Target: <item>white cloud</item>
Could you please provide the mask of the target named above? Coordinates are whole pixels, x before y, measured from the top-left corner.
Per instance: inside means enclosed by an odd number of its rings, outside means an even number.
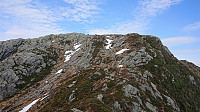
[[[130,20],[128,20],[125,22],[117,23],[110,28],[104,29],[106,28],[101,28],[91,29],[87,30],[89,34],[97,34],[114,33],[122,33],[122,34],[126,33],[135,32],[140,33],[144,33],[148,28],[148,26],[152,18],[150,17],[156,16],[158,15],[172,6],[181,2],[183,0],[139,0],[139,5],[134,12],[134,19]]]
[[[181,56],[183,57],[179,56],[181,57],[177,59],[182,60],[186,60],[193,63],[198,66],[200,67],[200,59],[199,61],[200,57],[200,56]],[[184,55],[183,53],[182,55]]]
[[[200,57],[200,49],[189,49],[185,48],[187,49],[178,49],[172,50],[172,53],[180,60],[186,60],[192,62],[197,65],[200,66],[200,59],[199,61]]]
[[[0,17],[4,19],[0,20],[1,25],[1,29],[3,29],[0,33],[0,35],[4,35],[4,38],[0,40],[7,40],[13,38],[27,38],[38,37],[44,35],[55,33],[60,33],[64,32],[62,28],[58,25],[58,22],[65,21],[71,21],[86,22],[96,14],[97,14],[99,9],[98,6],[98,1],[96,0],[95,1],[89,0],[65,0],[65,7],[63,6],[56,6],[56,8],[52,8],[52,7],[41,3],[41,2],[33,0],[0,0]]]
[[[170,38],[162,39],[163,44],[169,47],[177,46],[191,43],[197,41],[197,38],[193,37],[186,37],[182,36],[184,37],[176,37]]]
[[[144,33],[144,29],[145,30],[148,28],[146,23],[148,22],[145,23],[141,21],[137,21],[129,20],[131,21],[127,21],[122,23],[117,23],[109,28],[105,29],[101,28],[91,29],[86,30],[90,33],[88,34],[123,34],[136,32],[139,33]]]
[[[178,37],[170,38],[162,39],[163,44],[167,46],[174,55],[175,56],[180,60],[187,60],[194,63],[199,66],[200,66],[200,50],[197,46],[193,48],[194,47],[190,48],[186,45],[190,44],[190,45],[194,43],[199,41],[199,39],[194,37],[186,37],[182,36],[184,37]]]
[[[136,13],[136,15],[140,18],[145,18],[151,16],[155,16],[161,13],[165,10],[176,4],[181,2],[183,0],[139,0],[139,5],[135,13]]]
[[[46,6],[33,1],[34,0],[14,0],[16,1],[10,0],[1,0],[0,5],[0,11],[1,9],[0,15],[6,15],[8,19],[4,19],[3,22],[7,23],[5,24],[7,25],[2,27],[7,31],[1,33],[1,35],[5,35],[4,39],[2,40],[5,40],[13,38],[20,38],[18,37],[24,38],[37,37],[43,35],[45,35],[51,33],[58,33],[62,32],[62,31],[56,23],[58,21],[62,19],[57,15],[55,15],[53,10],[51,10],[47,7]]]
[[[103,1],[99,0],[63,0],[67,3],[73,5],[73,8],[65,8],[62,10],[66,11],[62,14],[66,17],[66,20],[72,21],[83,22],[81,21],[88,22],[88,18],[92,17],[97,14],[98,14],[98,13],[100,10],[101,9],[97,6]]]
[[[182,54],[195,53],[200,53],[200,49],[184,49],[182,50],[173,50],[178,54]]]
[[[200,22],[195,22],[197,23],[194,23],[184,27],[184,30],[187,31],[200,30]]]

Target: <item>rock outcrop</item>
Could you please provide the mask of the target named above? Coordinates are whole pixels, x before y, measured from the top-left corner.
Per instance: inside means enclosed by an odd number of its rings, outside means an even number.
[[[28,86],[33,82],[37,82],[39,78],[37,77],[44,77],[45,73],[42,72],[46,71],[45,72],[49,71],[50,73],[50,67],[56,64],[56,59],[55,59],[59,53],[56,49],[52,48],[51,50],[49,49],[51,45],[51,39],[49,38],[39,38],[37,39],[30,39],[24,40],[26,39],[20,39],[5,41],[0,44],[1,49],[0,57],[1,55],[0,70],[0,100],[1,100],[14,94],[26,86]]]
[[[5,59],[15,52],[20,45],[22,44],[23,40],[24,39],[16,39],[14,40],[10,40],[2,42],[0,42],[0,60],[4,60]]]

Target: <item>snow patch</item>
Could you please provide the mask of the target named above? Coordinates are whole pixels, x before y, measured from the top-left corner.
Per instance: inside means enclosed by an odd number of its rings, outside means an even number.
[[[115,54],[121,54],[126,51],[130,49],[123,49],[119,51]]]
[[[37,102],[40,98],[33,101],[33,102],[25,107],[20,111],[18,112],[24,112],[28,111],[31,107],[33,105]]]
[[[71,51],[66,51],[65,54],[66,58],[65,56],[65,61],[63,62],[65,62],[69,61],[72,55],[80,49],[79,47],[83,44],[77,44],[79,45],[74,45],[75,51],[69,50]]]
[[[113,48],[111,46],[112,44],[110,43],[114,40],[109,39],[105,39],[109,42],[106,44],[109,44],[105,46],[107,50],[108,49]]]
[[[41,101],[48,97],[50,95],[47,95],[43,97],[40,101]]]
[[[82,44],[77,44],[79,45],[74,45],[75,50],[76,49],[79,48]]]
[[[124,66],[122,65],[118,65],[119,68],[120,66],[120,68]]]
[[[43,95],[45,96],[50,92],[48,92]]]
[[[59,70],[55,73],[58,74],[62,72],[64,70],[62,69]]]
[[[66,51],[65,53],[65,57],[67,54],[74,52],[72,51]]]
[[[66,51],[65,54],[66,58],[65,56],[65,61],[63,62],[65,62],[69,61],[71,57],[74,53],[74,51]],[[68,55],[66,55],[67,53]],[[69,53],[70,53],[71,54],[69,54]]]

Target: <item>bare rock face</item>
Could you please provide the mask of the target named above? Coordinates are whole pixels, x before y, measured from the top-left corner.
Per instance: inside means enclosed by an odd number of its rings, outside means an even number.
[[[81,112],[162,112],[166,111],[173,112],[200,112],[200,98],[199,94],[200,86],[199,67],[187,62],[178,60],[169,50],[166,46],[164,46],[158,37],[147,35],[141,35],[134,33],[123,35],[117,35],[113,34],[107,35],[87,35],[79,33],[70,33],[68,34],[48,35],[43,37],[31,39],[18,39],[0,42],[0,111],[20,111],[27,106],[33,105],[28,111],[35,112],[60,112],[64,111]]]
[[[17,90],[15,89],[16,85],[16,83],[19,79],[12,69],[9,69],[6,71],[1,72],[1,76],[0,85],[1,83],[0,88],[0,100],[3,100],[3,98],[10,96],[16,92]]]
[[[16,40],[12,40],[1,42],[0,43],[0,60],[2,60],[6,58],[15,52],[20,45],[21,45],[24,40],[22,39],[14,39]]]
[[[1,59],[0,66],[0,100],[1,100],[14,94],[22,88],[20,87],[24,87],[30,83],[36,76],[32,76],[40,73],[47,68],[55,64],[57,62],[48,57],[54,57],[58,54],[52,54],[48,52],[53,52],[47,49],[52,44],[48,44],[52,41],[47,38],[43,39],[39,38],[40,39],[26,39],[28,40],[20,39],[12,40],[0,42],[0,61]],[[28,78],[31,77],[33,78]]]
[[[126,93],[124,93],[126,97],[132,97],[132,96],[137,94],[138,90],[138,89],[134,87],[130,84],[126,85],[123,87],[123,91]]]

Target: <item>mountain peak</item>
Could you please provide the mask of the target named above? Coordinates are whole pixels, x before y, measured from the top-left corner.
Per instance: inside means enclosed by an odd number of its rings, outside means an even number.
[[[92,112],[117,112],[128,111],[132,112],[143,111],[192,111],[199,111],[200,99],[199,95],[200,79],[196,71],[200,70],[195,66],[195,70],[191,69],[189,64],[185,64],[185,61],[180,61],[164,46],[159,38],[151,35],[140,35],[136,33],[131,33],[124,35],[113,34],[101,35],[87,35],[80,33],[71,33],[67,34],[49,35],[43,37],[31,39],[20,39],[1,42],[0,50],[0,87],[1,111],[64,111],[79,112],[83,111]]]

